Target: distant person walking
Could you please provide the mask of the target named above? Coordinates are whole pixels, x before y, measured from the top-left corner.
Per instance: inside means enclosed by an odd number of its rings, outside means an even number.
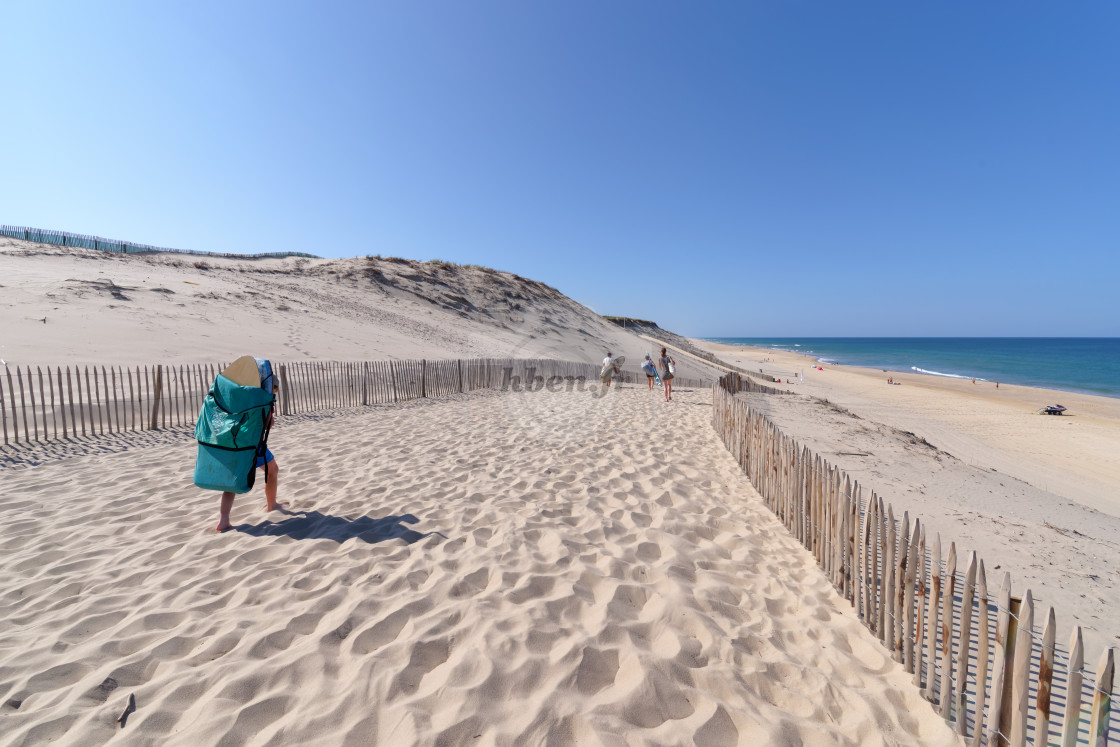
[[[619,372],[616,364],[609,350],[603,361],[603,366],[601,372],[600,377],[607,387],[610,387],[613,377]]]
[[[657,364],[659,368],[665,394],[665,402],[671,401],[672,380],[675,376],[675,362],[667,353],[666,348],[662,347],[660,351],[660,357]]]
[[[656,369],[650,355],[647,353],[641,366],[643,371],[647,376],[647,380],[649,388],[652,391],[653,386],[656,375]]]

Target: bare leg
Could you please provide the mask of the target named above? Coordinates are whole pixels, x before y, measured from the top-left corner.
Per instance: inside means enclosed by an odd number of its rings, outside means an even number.
[[[278,480],[279,469],[275,460],[274,460],[265,465],[264,469],[267,469],[267,478],[265,490],[266,506],[266,511],[273,511],[286,506],[277,502]]]
[[[234,500],[235,494],[232,492],[223,492],[220,507],[220,518],[219,523],[216,528],[216,531],[223,532],[231,527],[229,516]]]
[[[671,400],[672,379],[669,379],[664,382],[665,397],[665,401]]]

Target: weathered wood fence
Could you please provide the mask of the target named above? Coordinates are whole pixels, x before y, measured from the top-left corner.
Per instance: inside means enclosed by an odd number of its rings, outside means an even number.
[[[955,543],[950,543],[944,563],[940,536],[928,537],[923,522],[904,513],[899,521],[892,507],[872,491],[866,501],[861,487],[838,469],[789,438],[745,400],[734,396],[740,384],[728,375],[713,388],[713,426],[772,511],[812,554],[835,586],[897,661],[901,662],[928,699],[971,745],[1103,745],[1120,740],[1120,725],[1111,713],[1116,649],[1106,648],[1094,672],[1085,668],[1081,627],[1076,625],[1065,650],[1058,643],[1054,608],[1037,615],[1030,590],[1013,599],[1009,573],[1003,572],[994,595],[990,595],[984,563],[972,551],[960,573]]]
[[[135,254],[142,253],[172,253],[248,259],[298,257],[317,258],[317,255],[300,252],[276,252],[252,254],[222,253],[168,248],[63,231],[41,229],[18,226],[0,225],[0,235],[41,243],[84,248],[115,253]]]
[[[744,376],[732,371],[719,379],[719,386],[729,393],[733,394],[742,392],[772,394],[793,394],[788,390],[781,390],[761,383],[750,376]]]
[[[211,382],[226,364],[211,363],[186,365],[53,367],[7,366],[0,370],[0,427],[5,445],[194,424]],[[599,367],[592,364],[545,359],[473,359],[469,360],[413,360],[341,362],[275,362],[280,389],[278,411],[285,415],[437,397],[483,389],[520,389],[550,381],[598,381]],[[622,371],[620,380],[644,383],[644,374]],[[703,386],[703,381],[684,379],[682,385]]]

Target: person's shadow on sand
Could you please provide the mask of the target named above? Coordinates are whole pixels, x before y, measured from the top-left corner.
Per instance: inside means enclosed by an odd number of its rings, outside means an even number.
[[[378,518],[363,516],[353,519],[323,514],[317,511],[296,511],[282,510],[289,517],[279,521],[266,521],[258,525],[235,525],[232,530],[254,536],[287,536],[297,540],[312,539],[328,539],[339,543],[356,538],[372,544],[389,540],[401,539],[410,544],[439,532],[419,533],[403,525],[419,523],[419,519],[411,514]]]

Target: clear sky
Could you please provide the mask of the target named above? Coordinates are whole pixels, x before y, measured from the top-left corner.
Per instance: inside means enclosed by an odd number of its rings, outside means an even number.
[[[296,250],[332,257],[378,254],[489,265],[546,282],[602,313],[646,317],[683,334],[710,336],[1120,336],[1120,4],[1115,0],[882,2],[777,0],[728,2],[457,0],[442,2],[60,2],[7,0],[0,9],[0,221],[189,249],[249,252]]]

